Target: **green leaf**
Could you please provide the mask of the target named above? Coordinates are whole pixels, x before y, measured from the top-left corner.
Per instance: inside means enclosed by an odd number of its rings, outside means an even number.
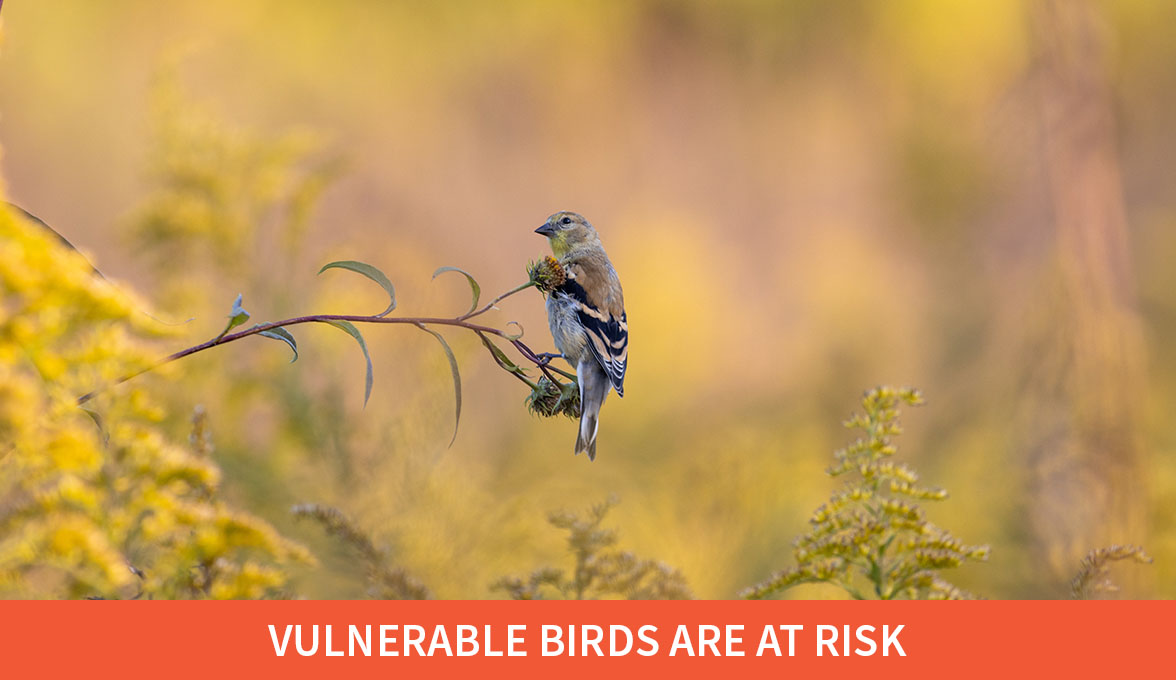
[[[454,433],[449,446],[452,446],[456,438],[461,415],[462,401],[462,395],[461,380],[457,362],[455,356],[447,342],[441,334],[429,328],[422,324],[416,324],[422,330],[432,335],[438,340],[446,354],[447,358],[449,362],[454,384],[456,412],[455,425]]]
[[[291,364],[298,359],[298,351],[296,341],[293,335],[283,328],[279,327],[259,332],[261,336],[285,342],[291,349],[293,353],[293,357],[290,362]]]
[[[518,328],[518,333],[514,334],[506,333],[506,339],[512,341],[517,340],[522,338],[524,333],[523,327],[516,321],[510,321],[505,325],[509,326],[513,325]]]
[[[499,366],[509,372],[525,377],[527,375],[523,369],[509,359],[506,354],[483,333],[479,331],[478,334],[484,345],[489,349]]]
[[[85,412],[93,421],[102,439],[104,445],[109,445],[110,436],[105,427],[104,420],[99,412],[81,405],[79,408]],[[2,460],[5,454],[0,454]]]
[[[366,363],[366,370],[364,404],[365,408],[370,396],[373,384],[373,368],[371,358],[365,341],[361,333],[352,323],[345,321],[327,320],[325,322],[342,330],[352,336],[359,344],[362,350]]]
[[[380,285],[390,295],[390,305],[375,317],[384,317],[396,308],[396,299],[393,285],[384,273],[375,267],[362,262],[346,260],[331,262],[325,265],[319,270],[319,274],[329,269],[336,268],[349,270],[361,274]]]
[[[467,313],[472,313],[476,310],[480,297],[480,286],[471,274],[459,268],[450,266],[445,266],[436,270],[433,275],[433,280],[443,273],[452,271],[462,274],[467,279],[472,291],[472,301],[470,309]]]
[[[234,328],[243,324],[250,318],[250,314],[242,308],[243,295],[239,294],[236,298],[228,317],[229,320],[225,328],[217,337],[218,340],[226,335]]]

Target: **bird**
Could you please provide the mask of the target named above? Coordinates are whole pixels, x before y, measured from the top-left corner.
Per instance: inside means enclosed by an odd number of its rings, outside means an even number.
[[[628,327],[620,280],[601,243],[595,228],[581,215],[571,211],[560,211],[550,216],[535,232],[548,238],[553,254],[566,272],[566,281],[549,293],[546,302],[549,325],[556,346],[565,360],[575,368],[581,405],[579,428],[574,454],[586,452],[590,461],[595,461],[599,412],[610,388],[623,398],[627,361]]]

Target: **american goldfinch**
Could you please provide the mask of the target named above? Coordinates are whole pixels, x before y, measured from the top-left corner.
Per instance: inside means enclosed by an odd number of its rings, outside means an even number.
[[[566,271],[567,281],[551,292],[546,302],[550,328],[556,346],[576,371],[581,403],[579,431],[574,454],[586,451],[590,460],[595,460],[599,411],[610,387],[623,397],[623,384],[627,363],[628,330],[621,285],[617,273],[608,258],[592,225],[578,213],[562,211],[552,215],[535,232],[547,237],[554,254]]]

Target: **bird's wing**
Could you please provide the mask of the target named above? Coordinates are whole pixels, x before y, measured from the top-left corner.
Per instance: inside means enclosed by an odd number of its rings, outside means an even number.
[[[623,383],[627,366],[627,349],[628,335],[626,314],[622,311],[619,319],[607,313],[599,314],[588,308],[581,306],[579,317],[587,333],[589,347],[604,369],[619,397],[623,395]]]
[[[574,275],[560,289],[577,302],[576,310],[578,319],[585,330],[592,353],[603,368],[618,395],[623,397],[623,385],[627,364],[627,347],[628,339],[627,316],[623,308],[623,302],[618,295],[606,300],[595,300],[580,282],[585,281],[592,290],[611,289],[611,287],[594,285],[593,274],[574,264],[570,267]],[[619,284],[615,287],[619,292]]]

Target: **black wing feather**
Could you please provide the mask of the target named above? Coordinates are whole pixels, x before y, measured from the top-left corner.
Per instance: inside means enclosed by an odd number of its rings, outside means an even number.
[[[578,282],[569,279],[560,289],[579,303],[577,315],[588,336],[588,344],[593,354],[604,369],[613,387],[619,396],[623,396],[623,385],[627,364],[627,314],[622,312],[620,320],[605,310],[598,310],[589,303],[586,292]]]
[[[601,364],[619,396],[623,396],[623,383],[627,365],[627,346],[628,334],[625,328],[625,314],[620,321],[609,315],[609,322],[602,322],[590,314],[580,311],[577,315],[588,333],[589,345],[594,355]]]

